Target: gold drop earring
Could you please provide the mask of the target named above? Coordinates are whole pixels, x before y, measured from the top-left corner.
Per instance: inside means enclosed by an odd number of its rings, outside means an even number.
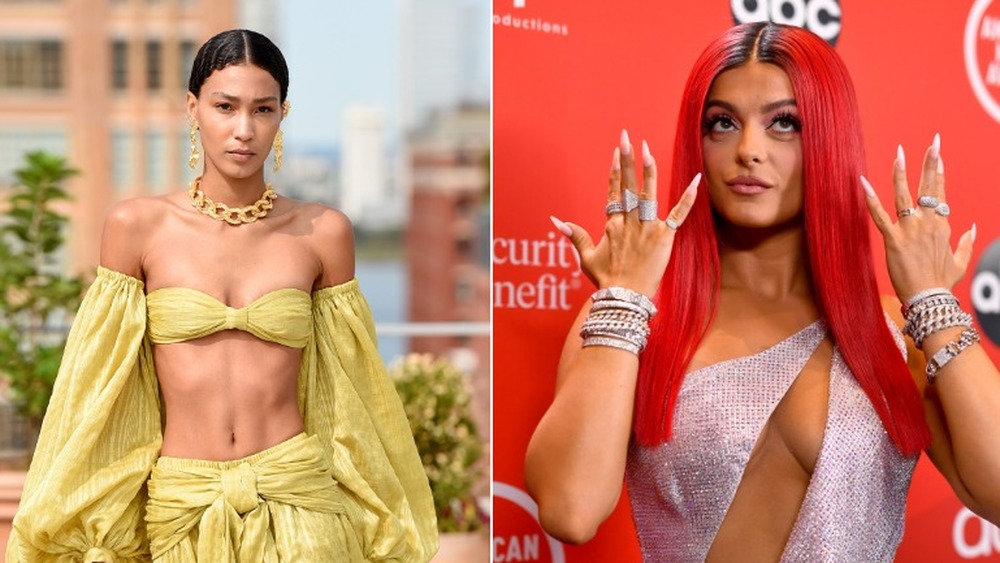
[[[197,147],[197,136],[196,134],[199,129],[199,125],[196,121],[192,121],[190,129],[190,153],[188,161],[189,168],[194,169],[196,166],[201,155],[200,154]]]
[[[276,134],[273,143],[273,147],[274,165],[273,169],[276,173],[280,170],[282,162],[283,150],[283,132],[279,129]]]
[[[273,142],[274,160],[274,171],[278,172],[281,168],[283,153],[283,132],[279,129],[276,134]],[[287,99],[282,102],[282,118],[286,118],[290,110],[290,103]]]

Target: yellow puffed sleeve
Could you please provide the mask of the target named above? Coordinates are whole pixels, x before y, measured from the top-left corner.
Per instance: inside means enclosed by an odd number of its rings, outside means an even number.
[[[158,388],[145,331],[146,315],[142,281],[101,267],[73,322],[52,396],[42,427],[6,552],[7,562],[149,561],[143,518],[146,480],[159,453],[162,440]]]
[[[340,285],[319,290],[313,294],[314,339],[304,350],[302,369],[299,378],[299,403],[307,433],[319,435],[328,452],[334,475],[344,490],[350,516],[355,523],[367,559],[371,561],[425,562],[436,552],[438,544],[436,520],[430,489],[402,406],[378,353],[369,305],[360,291],[357,279]]]

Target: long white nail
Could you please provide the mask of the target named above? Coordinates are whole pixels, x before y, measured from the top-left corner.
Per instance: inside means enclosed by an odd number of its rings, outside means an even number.
[[[936,133],[933,140],[930,154],[932,158],[938,158],[940,154],[940,145],[941,143],[940,138],[940,134]]]
[[[554,226],[563,234],[568,237],[571,237],[573,233],[571,228],[563,222],[554,216],[550,216],[550,219]]]
[[[905,172],[905,155],[901,144],[897,146],[897,152],[896,156],[898,169]]]
[[[621,165],[620,160],[621,154],[619,146],[614,148],[613,155],[612,170],[620,170]]]
[[[642,153],[643,157],[644,165],[648,167],[653,165],[653,158],[648,147],[647,141],[643,139],[642,144]]]
[[[973,223],[971,229],[971,235],[970,233],[971,242],[974,243],[976,238],[977,232],[977,228],[976,223]]]
[[[875,197],[875,192],[872,186],[865,176],[861,175],[860,178],[863,187],[868,197]]]
[[[627,130],[623,129],[622,130],[620,138],[620,143],[621,153],[624,155],[629,155],[631,152],[631,145],[629,137]]]
[[[686,189],[686,192],[696,193],[698,187],[700,183],[702,177],[702,173],[698,172]]]
[[[939,155],[937,161],[937,166],[936,171],[939,175],[944,173],[943,158]]]

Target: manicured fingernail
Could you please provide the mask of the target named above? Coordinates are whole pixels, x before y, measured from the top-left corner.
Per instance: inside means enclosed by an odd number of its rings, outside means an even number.
[[[627,131],[628,130],[623,129],[620,138],[620,142],[621,154],[625,155],[629,155],[631,152],[631,145]]]
[[[642,140],[642,152],[644,164],[646,166],[653,166],[653,158],[649,150],[646,140]]]
[[[899,170],[905,171],[905,155],[903,149],[901,145],[897,145],[897,161],[896,163]]]
[[[700,183],[702,177],[702,173],[698,172],[689,185],[686,190],[688,192],[695,193]]]
[[[970,239],[971,237],[971,242],[974,243],[976,238],[977,232],[977,228],[976,223],[973,223],[971,228],[971,232]]]
[[[617,146],[613,152],[612,170],[620,170],[621,165],[620,160],[621,154],[620,150]]]
[[[860,178],[863,187],[867,196],[870,197],[875,197],[875,192],[873,188],[870,183],[865,176],[861,175]]]
[[[940,137],[939,133],[936,133],[933,140],[930,154],[932,158],[938,158],[940,154]]]
[[[555,217],[550,215],[550,220],[557,229],[567,237],[571,237],[573,233],[571,228],[563,222]]]
[[[937,161],[937,166],[936,170],[937,174],[944,174],[943,158],[939,155]]]

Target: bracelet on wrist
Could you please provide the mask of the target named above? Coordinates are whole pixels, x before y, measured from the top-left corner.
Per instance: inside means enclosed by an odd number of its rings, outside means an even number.
[[[929,384],[934,384],[937,372],[963,351],[972,345],[980,341],[979,333],[973,328],[969,327],[956,338],[949,342],[939,350],[928,360],[925,371],[926,376]]]
[[[601,346],[617,348],[637,355],[645,348],[649,334],[649,320],[657,311],[649,297],[623,287],[602,288],[592,295],[593,304],[580,330],[580,335],[583,340],[582,347]]]

